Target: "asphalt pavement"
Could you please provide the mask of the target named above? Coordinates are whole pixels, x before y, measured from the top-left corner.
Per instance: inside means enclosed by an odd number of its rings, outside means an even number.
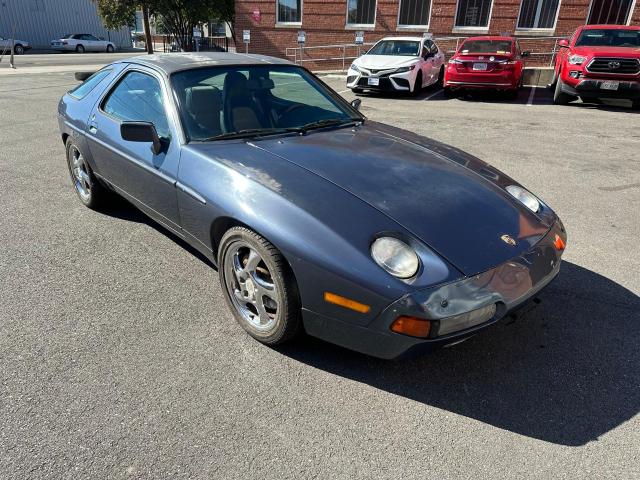
[[[71,71],[56,72],[56,68],[72,68],[74,62],[103,61],[113,57],[103,54],[98,60],[65,54],[47,73],[4,74],[5,62],[0,68],[0,478],[239,478],[423,479],[428,478],[637,478],[640,470],[640,170],[640,115],[622,104],[554,106],[546,89],[523,90],[516,102],[493,96],[446,100],[438,89],[429,89],[417,98],[362,95],[362,110],[369,118],[416,131],[471,152],[517,179],[556,209],[570,235],[560,277],[539,296],[543,303],[523,317],[501,323],[466,342],[418,359],[390,362],[373,359],[308,338],[277,350],[260,345],[242,332],[225,305],[215,269],[197,253],[123,201],[100,214],[83,207],[72,190],[56,119],[56,105],[61,94],[75,84]],[[342,78],[323,77],[349,100]]]

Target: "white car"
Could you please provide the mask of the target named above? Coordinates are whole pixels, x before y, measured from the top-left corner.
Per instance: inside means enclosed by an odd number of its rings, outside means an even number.
[[[14,54],[19,55],[23,54],[25,51],[30,49],[31,47],[29,43],[23,40],[15,39],[14,42]],[[7,54],[11,52],[12,39],[8,39],[0,36],[0,54],[4,53]]]
[[[90,34],[68,34],[59,39],[51,41],[51,47],[53,50],[66,51],[74,51],[78,53],[91,52],[106,52],[110,53],[114,52],[116,48],[114,43],[94,36]]]
[[[356,59],[349,68],[347,76],[347,87],[357,93],[367,90],[408,92],[414,94],[418,94],[422,88],[441,82],[444,75],[444,53],[431,39],[420,37],[387,37],[379,41],[365,54]]]

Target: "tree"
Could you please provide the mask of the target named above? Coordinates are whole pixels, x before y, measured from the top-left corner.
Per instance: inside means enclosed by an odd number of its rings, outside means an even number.
[[[148,50],[151,43],[149,28],[149,15],[161,15],[164,26],[169,33],[174,36],[181,50],[189,51],[193,48],[192,37],[193,28],[212,19],[217,19],[232,25],[234,17],[234,0],[96,0],[98,7],[98,11],[108,28],[116,28],[130,24],[135,17],[136,8],[142,7],[145,21],[145,32],[147,40]]]
[[[146,49],[149,54],[153,54],[153,42],[149,25],[150,7],[153,1],[137,0],[95,0],[98,12],[107,28],[112,29],[117,29],[126,26],[133,27],[135,24],[136,9],[142,8]]]

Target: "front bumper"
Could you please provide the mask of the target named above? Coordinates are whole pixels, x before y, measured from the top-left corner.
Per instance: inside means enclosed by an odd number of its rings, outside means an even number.
[[[597,79],[584,77],[572,85],[571,80],[563,81],[561,88],[563,92],[575,96],[602,98],[635,99],[640,99],[640,81],[611,79]],[[602,89],[602,84],[607,81],[614,81],[618,82],[618,88],[615,90]]]
[[[386,92],[409,92],[414,80],[412,71],[392,74],[388,74],[381,76],[369,75],[349,69],[347,79],[347,87],[352,89],[354,88]],[[369,78],[378,78],[379,85],[369,85]]]
[[[461,341],[496,322],[510,313],[521,308],[559,274],[562,253],[553,246],[556,234],[566,242],[566,233],[559,220],[541,241],[527,252],[483,273],[452,283],[417,291],[401,298],[390,305],[368,325],[360,326],[303,309],[304,327],[309,334],[350,349],[376,357],[390,359],[409,354],[425,352]],[[438,337],[438,330],[452,317],[490,305],[496,304],[496,314],[486,322],[467,329],[444,335]],[[417,338],[392,332],[389,328],[396,318],[405,315],[428,319],[432,321],[432,331],[429,338]]]

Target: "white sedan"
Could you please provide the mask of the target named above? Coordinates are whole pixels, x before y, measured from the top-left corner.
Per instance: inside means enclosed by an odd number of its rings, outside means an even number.
[[[106,52],[110,53],[114,52],[116,48],[114,43],[94,36],[90,34],[67,34],[61,38],[51,41],[51,47],[53,50],[66,51],[74,51],[78,53],[91,52]]]
[[[13,44],[14,48],[14,54],[19,55],[23,54],[25,51],[30,49],[31,47],[29,43],[23,40],[16,39],[14,40],[5,38],[0,35],[0,55],[3,53],[10,53],[12,44]]]
[[[347,87],[357,93],[367,90],[408,92],[414,94],[418,94],[422,88],[441,82],[444,75],[444,53],[431,39],[420,37],[387,37],[379,41],[365,54],[356,59],[349,68],[347,76]]]

